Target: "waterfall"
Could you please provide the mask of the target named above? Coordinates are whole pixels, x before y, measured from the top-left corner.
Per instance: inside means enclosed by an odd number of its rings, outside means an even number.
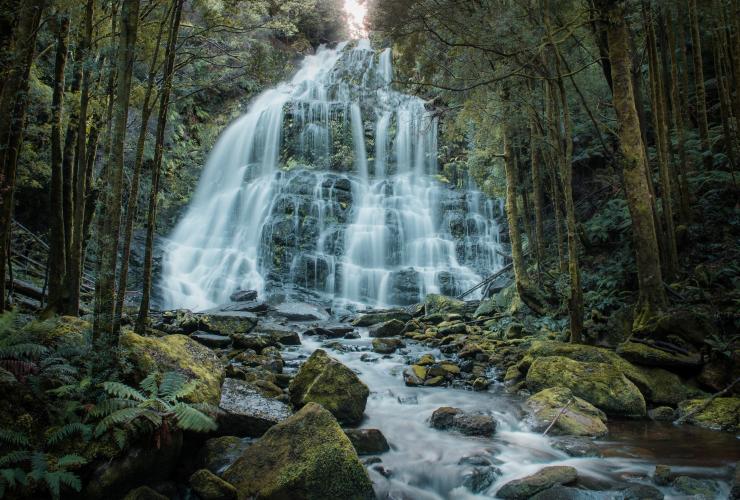
[[[319,49],[315,55],[307,56],[293,78],[258,96],[243,115],[224,131],[211,152],[187,211],[165,243],[160,288],[164,306],[200,310],[224,303],[235,289],[256,289],[262,296],[279,293],[347,304],[382,306],[415,303],[428,293],[457,294],[500,267],[497,204],[472,188],[454,189],[437,179],[437,122],[420,99],[392,89],[391,49],[375,52],[367,39]]]

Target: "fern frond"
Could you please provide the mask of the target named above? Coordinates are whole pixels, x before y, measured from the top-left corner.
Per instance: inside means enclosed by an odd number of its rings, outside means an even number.
[[[216,422],[210,417],[189,405],[184,403],[179,403],[174,406],[173,410],[179,427],[184,430],[191,430],[197,432],[203,432],[212,431],[217,428]]]
[[[36,481],[40,481],[44,475],[48,472],[48,463],[46,455],[42,452],[34,452],[31,456],[31,472],[29,473],[29,477]]]
[[[5,384],[12,384],[18,382],[18,380],[14,374],[1,366],[0,367],[0,383]]]
[[[91,434],[91,427],[88,425],[81,422],[72,422],[61,427],[52,433],[47,438],[47,444],[52,446],[73,435],[79,433],[84,441],[89,441]]]
[[[67,471],[58,471],[53,474],[58,475],[59,481],[63,484],[71,488],[77,492],[80,492],[82,487],[81,481],[77,475],[71,472]]]
[[[103,383],[103,389],[111,395],[119,398],[132,399],[138,401],[143,401],[147,398],[137,390],[125,384],[118,382],[109,381]]]
[[[171,400],[175,398],[178,391],[180,391],[185,385],[188,379],[184,374],[176,371],[168,371],[163,375],[161,383],[159,387],[159,394],[162,398]]]
[[[16,485],[16,484],[25,485],[27,484],[27,478],[26,474],[22,469],[16,468],[9,468],[5,469],[0,469],[0,477],[13,489]],[[1,491],[0,493],[0,498],[4,496]],[[0,484],[4,483],[0,480]]]
[[[90,410],[89,414],[93,417],[103,417],[121,409],[136,406],[136,402],[131,400],[114,398],[116,399],[107,399],[103,400]]]
[[[0,347],[0,358],[5,359],[37,359],[48,352],[48,348],[40,344],[32,343],[20,343],[16,344],[13,344]]]
[[[150,397],[155,397],[158,392],[158,372],[155,371],[151,373],[141,381],[140,386]]]
[[[47,486],[51,494],[53,499],[59,499],[61,494],[60,489],[60,470],[55,472],[49,472],[43,475],[43,479]]]
[[[81,456],[73,454],[69,454],[61,457],[57,459],[57,467],[60,468],[65,469],[69,467],[72,467],[84,465],[87,463],[87,459]]]
[[[175,392],[172,399],[177,400],[182,399],[192,394],[195,390],[197,386],[197,381],[191,378],[187,383],[183,385],[181,389]]]
[[[1,457],[0,458],[0,467],[30,460],[31,454],[28,450],[18,450],[17,451],[13,451]]]
[[[95,436],[100,436],[111,427],[114,425],[118,425],[127,424],[139,417],[148,410],[136,407],[131,407],[118,410],[107,416],[98,423],[95,430]]]
[[[0,441],[16,446],[30,446],[30,440],[26,434],[8,429],[0,429]]]
[[[127,433],[122,429],[115,429],[113,435],[117,445],[121,451],[125,448],[128,438]]]

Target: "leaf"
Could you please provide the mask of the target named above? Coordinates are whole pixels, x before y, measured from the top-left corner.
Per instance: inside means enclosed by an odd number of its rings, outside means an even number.
[[[1,441],[17,446],[30,446],[30,441],[28,437],[23,433],[7,429],[0,429],[0,441]]]
[[[145,379],[140,382],[140,387],[148,393],[150,397],[155,397],[158,392],[157,380],[158,376],[158,372],[151,372]]]
[[[136,407],[131,408],[125,408],[112,413],[99,422],[95,429],[95,436],[99,436],[101,435],[110,428],[115,425],[127,424],[139,417],[148,410]]]
[[[147,398],[137,390],[125,384],[118,382],[108,381],[103,383],[103,389],[111,395],[119,398],[132,399],[138,401],[143,401]]]
[[[78,422],[72,422],[74,423],[69,423],[61,427],[52,433],[47,438],[47,443],[52,446],[69,437],[76,433],[80,434],[84,441],[89,441],[91,434],[91,429],[89,425]]]
[[[1,457],[0,458],[0,466],[3,466],[20,462],[28,461],[31,457],[31,453],[26,450],[16,450],[18,451],[13,451]]]
[[[177,392],[181,390],[187,381],[187,377],[182,373],[174,371],[169,371],[164,374],[159,389],[159,395],[165,399],[174,400],[176,397]]]
[[[84,457],[77,455],[73,454],[69,454],[61,457],[57,460],[57,467],[65,469],[69,467],[79,466],[84,465],[88,462]]]
[[[174,413],[177,420],[178,427],[184,430],[191,430],[197,432],[203,432],[212,431],[217,428],[216,422],[210,417],[185,403],[177,403],[174,408]]]

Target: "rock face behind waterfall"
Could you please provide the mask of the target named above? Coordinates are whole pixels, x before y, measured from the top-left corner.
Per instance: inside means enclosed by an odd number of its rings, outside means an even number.
[[[296,292],[316,298],[377,305],[404,305],[420,302],[427,293],[457,294],[502,265],[499,249],[497,218],[501,216],[499,205],[474,189],[453,188],[438,180],[436,119],[421,99],[392,89],[391,51],[374,52],[367,39],[320,50],[306,59],[293,79],[263,93],[251,105],[248,112],[225,130],[211,154],[187,213],[164,245],[163,272],[160,287],[165,306],[204,309],[226,302],[235,290],[256,290],[263,296]]]

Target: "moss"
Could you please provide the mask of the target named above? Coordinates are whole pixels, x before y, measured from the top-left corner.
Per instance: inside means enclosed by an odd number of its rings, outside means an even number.
[[[224,374],[224,365],[213,351],[184,335],[170,335],[159,338],[141,336],[131,331],[124,331],[121,336],[120,344],[122,348],[122,355],[134,365],[135,378],[140,379],[156,369],[161,372],[169,370],[179,371],[196,380],[198,386],[190,400],[194,402],[207,402],[213,404],[218,404],[220,400],[220,389]]]
[[[330,413],[317,404],[309,403],[296,414],[271,428],[261,439],[245,450],[244,454],[224,473],[224,479],[236,486],[240,500],[255,497],[266,499],[280,499],[289,498],[299,500],[336,498],[349,499],[374,499],[372,484],[351,443]]]
[[[426,377],[427,372],[427,368],[423,366],[417,365],[411,365],[411,368],[413,372],[416,376],[422,380],[424,380]]]
[[[686,386],[678,375],[660,368],[640,368],[640,370],[648,381],[650,387],[649,396],[645,395],[647,401],[655,405],[667,405],[675,407],[680,402],[684,400],[697,391]]]
[[[437,313],[443,313],[464,314],[465,310],[465,302],[457,299],[436,294],[428,294],[425,299],[425,314],[429,315]]]
[[[635,417],[641,417],[646,415],[646,406],[644,398],[636,386],[622,374],[620,370],[612,365],[605,363],[576,361],[560,356],[539,357],[533,362],[527,374],[526,381],[530,390],[539,391],[552,387],[564,387],[570,389],[574,395],[587,401],[608,414]]]
[[[190,476],[189,483],[191,487],[198,495],[201,500],[229,500],[237,498],[237,492],[235,487],[206,469],[200,469]]]
[[[545,430],[554,420],[555,423],[551,430],[551,434],[559,434],[596,437],[605,435],[608,431],[605,424],[606,414],[586,401],[573,395],[569,389],[560,387],[554,387],[539,392],[527,400],[528,406],[532,409],[534,420],[534,426],[536,430]]]
[[[690,351],[686,354],[674,352],[670,352],[652,347],[642,343],[632,342],[625,342],[617,347],[617,352],[627,360],[640,365],[651,366],[683,368],[693,368],[701,366],[701,354],[696,351]]]
[[[711,429],[732,432],[736,433],[740,431],[740,398],[715,398],[707,407],[688,418],[688,422],[695,425]],[[682,417],[694,411],[707,401],[703,399],[694,399],[682,402],[679,406],[679,412]]]

